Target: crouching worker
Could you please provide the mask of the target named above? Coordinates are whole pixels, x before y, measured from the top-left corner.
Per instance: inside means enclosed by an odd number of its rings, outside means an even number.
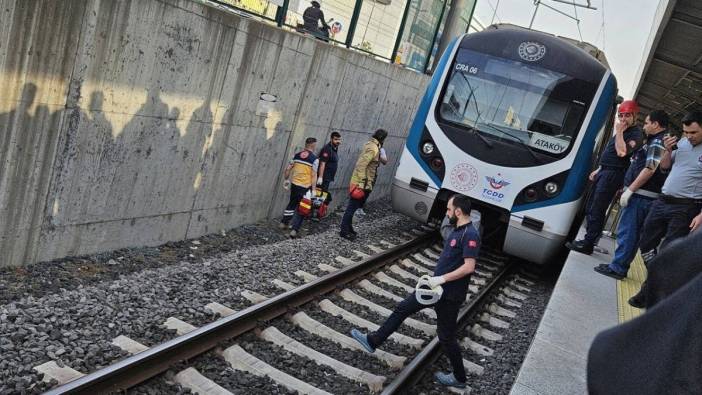
[[[458,312],[467,295],[470,276],[474,271],[480,247],[479,234],[472,224],[470,215],[471,207],[470,200],[462,195],[455,195],[448,200],[447,215],[456,226],[444,243],[444,247],[434,272],[434,277],[425,277],[420,280],[416,291],[407,296],[399,305],[378,331],[366,334],[354,329],[350,333],[368,352],[373,353],[402,323],[407,317],[427,307],[433,307],[437,315],[437,334],[443,350],[449,359],[453,369],[452,373],[436,372],[435,379],[442,385],[457,388],[466,388],[466,377],[460,348],[456,338]],[[432,294],[419,287],[425,284],[435,293],[434,298],[428,297]]]

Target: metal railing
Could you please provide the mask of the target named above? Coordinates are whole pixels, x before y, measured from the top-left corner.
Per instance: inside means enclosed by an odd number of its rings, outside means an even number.
[[[338,29],[327,38],[303,29],[301,11],[290,9],[292,0],[195,0],[202,4],[226,8],[245,17],[256,17],[262,21],[305,34],[310,34],[330,43],[373,56],[384,61],[401,65],[422,73],[429,73],[432,59],[437,55],[438,42],[449,6],[449,0],[353,0],[339,1],[337,5],[331,1],[325,1],[322,8],[326,18],[342,15],[342,18],[350,18],[348,25],[343,27],[345,31],[341,34],[342,23],[337,25]],[[380,8],[376,11],[376,7],[391,7],[397,14],[399,24],[386,24],[386,12],[389,8]],[[374,12],[380,12],[380,16],[373,19]],[[477,0],[470,11],[471,19]],[[372,38],[365,39],[369,31]],[[309,4],[307,0],[300,0],[300,2]],[[466,33],[470,27],[468,21]],[[382,51],[375,47],[380,46]]]

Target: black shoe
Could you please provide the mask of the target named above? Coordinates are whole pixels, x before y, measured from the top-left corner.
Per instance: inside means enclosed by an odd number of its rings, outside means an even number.
[[[588,243],[583,240],[575,240],[577,241],[567,242],[565,245],[568,249],[588,255],[590,255],[593,253],[594,247],[593,245]]]
[[[631,306],[636,308],[643,309],[645,308],[645,300],[641,296],[640,294],[636,294],[628,300],[628,302]]]
[[[355,236],[359,235],[358,234],[353,228],[348,232]]]
[[[340,237],[341,237],[351,241],[353,241],[356,239],[356,235],[352,233],[348,232],[341,232],[339,233]]]
[[[608,264],[601,264],[593,268],[595,269],[593,270],[603,275],[608,276],[617,280],[621,280],[627,276],[618,273],[610,268]]]

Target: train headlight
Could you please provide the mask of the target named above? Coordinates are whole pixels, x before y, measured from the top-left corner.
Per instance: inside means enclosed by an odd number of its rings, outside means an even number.
[[[425,142],[422,146],[422,150],[423,154],[428,155],[432,154],[433,153],[435,148],[433,143],[429,142]]]
[[[538,196],[537,190],[536,189],[532,187],[528,187],[528,188],[524,190],[524,199],[528,202],[533,202],[537,200]]]
[[[440,170],[444,165],[443,160],[440,158],[436,157],[431,160],[430,164],[433,170]]]
[[[550,181],[544,184],[544,192],[545,192],[547,196],[551,197],[555,195],[559,192],[559,187],[557,183],[553,181]]]

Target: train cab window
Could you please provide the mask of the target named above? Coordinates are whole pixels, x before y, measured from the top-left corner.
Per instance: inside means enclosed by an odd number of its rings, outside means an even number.
[[[497,142],[508,151],[512,151],[529,162],[522,165],[532,165],[534,160],[541,164],[564,157],[570,150],[581,127],[587,108],[585,104],[591,101],[593,93],[592,84],[555,71],[510,59],[505,59],[461,48],[450,71],[448,80],[439,102],[437,114],[440,121],[451,126],[451,133],[447,132],[447,136],[463,133],[466,137],[479,132],[483,137]],[[525,148],[529,151],[527,156],[522,155]]]

